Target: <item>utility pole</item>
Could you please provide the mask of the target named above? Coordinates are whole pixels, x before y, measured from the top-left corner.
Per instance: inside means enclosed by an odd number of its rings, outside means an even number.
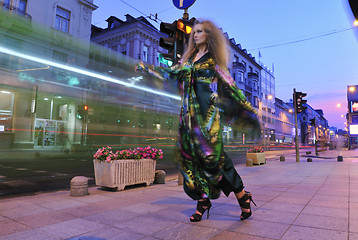
[[[318,156],[318,129],[316,125],[317,125],[315,120],[315,126],[314,124],[315,132],[315,137],[316,135],[315,140],[315,155]]]
[[[295,118],[295,142],[296,158],[296,162],[299,162],[299,150],[298,133],[298,128],[297,124],[298,126],[297,113],[297,108],[296,93],[296,89],[294,88],[293,98]]]

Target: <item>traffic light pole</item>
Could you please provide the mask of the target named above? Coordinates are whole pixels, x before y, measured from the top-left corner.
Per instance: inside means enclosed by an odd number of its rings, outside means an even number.
[[[298,132],[298,128],[297,109],[296,95],[296,91],[294,87],[294,91],[293,95],[294,101],[293,100],[294,105],[295,125],[295,142],[296,158],[296,162],[299,162],[299,149]]]
[[[314,126],[315,130],[315,155],[318,156],[318,149],[316,148],[318,148],[317,144],[318,146],[318,128],[316,126],[316,122]]]

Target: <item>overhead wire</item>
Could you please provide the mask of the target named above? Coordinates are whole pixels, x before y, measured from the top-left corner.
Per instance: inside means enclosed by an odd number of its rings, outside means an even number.
[[[334,30],[331,32],[322,34],[315,36],[313,36],[302,39],[292,41],[281,43],[259,47],[255,48],[247,49],[248,51],[264,49],[269,48],[286,45],[292,44],[296,43],[310,40],[323,37],[334,34],[346,31],[351,30],[357,27],[351,27],[341,30]]]
[[[152,14],[149,16],[135,7],[128,3],[123,0],[119,0],[122,2],[132,8],[140,13],[145,16],[145,17],[150,19],[156,22],[158,22],[155,20],[159,20],[161,23],[162,21],[161,19],[157,17],[157,15],[159,12],[155,15],[155,19],[152,18]],[[159,11],[162,12],[167,10],[170,8]]]

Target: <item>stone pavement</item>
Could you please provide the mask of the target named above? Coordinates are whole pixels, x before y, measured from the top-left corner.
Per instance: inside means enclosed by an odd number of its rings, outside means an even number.
[[[70,197],[69,190],[0,200],[0,240],[9,239],[32,239],[36,240],[67,239],[99,240],[104,239],[147,239],[210,239],[214,240],[225,239],[247,239],[251,240],[268,239],[331,239],[358,240],[358,151],[343,151],[344,162],[337,162],[337,151],[327,151],[320,154],[320,158],[313,158],[313,162],[307,162],[307,157],[301,156],[300,162],[296,163],[294,154],[286,155],[286,162],[279,162],[279,156],[271,156],[265,165],[250,167],[243,165],[236,166],[244,181],[247,190],[252,192],[257,207],[253,207],[253,216],[245,221],[238,220],[241,211],[233,194],[227,198],[223,195],[219,199],[214,200],[209,219],[204,218],[200,223],[190,223],[189,218],[195,210],[196,203],[188,198],[173,176],[167,178],[166,184],[157,184],[146,187],[142,186],[132,187],[123,191],[115,192],[90,187],[88,196],[80,197]]]

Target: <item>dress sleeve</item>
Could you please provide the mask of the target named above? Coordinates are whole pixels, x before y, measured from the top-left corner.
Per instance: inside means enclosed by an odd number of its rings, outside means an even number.
[[[218,84],[218,105],[221,112],[221,116],[222,120],[230,124],[232,127],[241,132],[252,134],[256,137],[260,139],[261,133],[261,128],[259,119],[257,113],[251,104],[246,98],[240,89],[238,89],[235,82],[227,70],[216,66],[216,73]]]
[[[152,65],[145,65],[142,63],[140,63],[136,65],[136,71],[140,71],[145,72],[157,78],[165,81],[166,80],[176,80],[181,77],[180,76],[183,70],[183,68],[178,64],[172,67],[168,68],[159,67],[155,67]]]

